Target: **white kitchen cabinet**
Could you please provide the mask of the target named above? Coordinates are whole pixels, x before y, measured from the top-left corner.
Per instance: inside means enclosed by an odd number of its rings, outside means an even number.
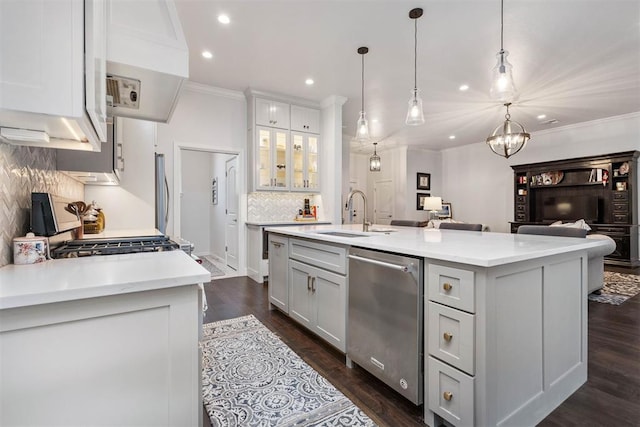
[[[343,352],[346,352],[346,311],[347,289],[347,255],[345,247],[311,241],[289,238],[289,245],[288,283],[289,289],[289,315],[294,319]]]
[[[443,420],[454,426],[480,426],[535,425],[585,382],[587,377],[586,307],[586,253],[581,255],[557,254],[542,258],[487,268],[426,259],[425,266],[426,287],[424,336],[425,350],[425,409],[424,420],[430,427],[441,425]]]
[[[295,105],[291,105],[291,130],[309,133],[320,134],[320,110]]]
[[[288,131],[260,126],[256,128],[255,165],[255,186],[256,190],[285,191],[289,189],[289,172],[288,168],[289,146],[289,133]]]
[[[319,191],[319,160],[319,135],[296,132],[291,132],[292,145],[291,154],[291,183],[290,187],[292,191],[316,192]]]
[[[276,307],[288,314],[289,312],[289,298],[288,275],[288,258],[289,254],[288,249],[288,238],[276,235],[270,233],[268,238],[269,256],[269,278],[268,282],[269,290],[269,302]]]
[[[0,126],[2,130],[2,141],[15,144],[92,151],[100,151],[102,142],[106,141],[106,63],[105,3],[101,0],[17,1],[0,1],[0,94]]]
[[[255,101],[255,124],[258,125],[285,129],[289,129],[290,123],[290,108],[289,104],[266,99],[256,98]]]
[[[346,325],[346,276],[324,270],[313,266],[293,260],[289,260],[289,286],[290,294],[289,313],[291,317],[343,352],[346,351],[345,333]]]

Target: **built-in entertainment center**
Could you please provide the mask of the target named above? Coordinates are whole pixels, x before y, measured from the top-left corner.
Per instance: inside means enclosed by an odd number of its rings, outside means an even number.
[[[557,221],[568,222],[584,219],[591,228],[590,233],[608,234],[616,243],[616,250],[604,260],[608,263],[634,267],[640,265],[638,244],[639,236],[638,201],[638,161],[640,150],[620,153],[513,166],[514,174],[514,220],[511,224],[511,231],[515,233],[520,225],[529,224],[550,224]]]

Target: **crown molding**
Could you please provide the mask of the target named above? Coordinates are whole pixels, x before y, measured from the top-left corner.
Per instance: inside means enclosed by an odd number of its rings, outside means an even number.
[[[184,86],[186,90],[193,92],[223,97],[238,100],[246,100],[243,92],[222,88],[206,85],[190,81],[187,81],[186,85]]]

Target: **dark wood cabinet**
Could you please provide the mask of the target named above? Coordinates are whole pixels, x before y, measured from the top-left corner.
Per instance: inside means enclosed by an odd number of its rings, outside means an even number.
[[[604,259],[607,263],[634,267],[640,265],[638,243],[639,236],[638,201],[638,166],[639,150],[611,154],[548,162],[512,166],[514,173],[514,220],[511,224],[511,232],[515,233],[521,224],[549,224],[559,220],[564,222],[584,219],[592,229],[589,233],[599,233],[609,235],[616,243],[617,247],[615,252]]]

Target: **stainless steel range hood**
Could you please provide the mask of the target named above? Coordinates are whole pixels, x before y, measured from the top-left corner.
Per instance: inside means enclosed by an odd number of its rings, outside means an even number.
[[[183,84],[188,78],[188,49],[175,5],[172,0],[151,1],[145,0],[107,0],[106,30],[108,39],[107,46],[107,112],[109,116],[129,117],[157,122],[167,122],[170,118],[178,99]]]

